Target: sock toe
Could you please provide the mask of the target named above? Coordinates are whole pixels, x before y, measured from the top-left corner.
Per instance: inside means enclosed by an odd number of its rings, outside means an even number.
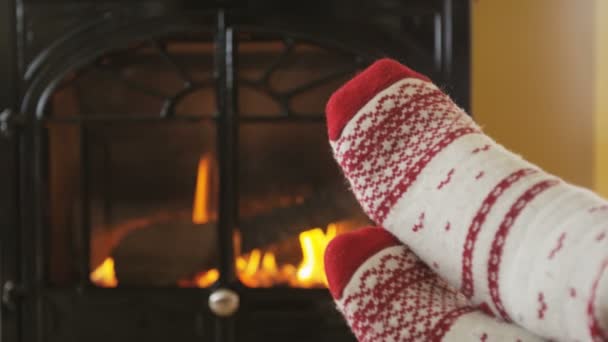
[[[330,98],[326,107],[327,121],[329,138],[334,141],[339,137],[343,128],[354,115],[370,100],[379,92],[396,82],[405,78],[417,78],[426,81],[430,81],[427,77],[414,71],[392,59],[385,58],[377,61],[337,90]]]
[[[393,235],[383,229],[376,227],[369,227],[360,229],[340,235],[333,239],[326,248],[324,260],[325,264],[325,269],[331,294],[336,299],[340,298],[344,289],[357,269],[371,256],[386,248],[401,244]]]

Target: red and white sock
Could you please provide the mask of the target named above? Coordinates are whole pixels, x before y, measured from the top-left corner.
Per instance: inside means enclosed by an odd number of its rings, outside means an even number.
[[[325,256],[325,266],[331,292],[337,304],[357,338],[360,342],[454,341],[540,341],[540,339],[514,325],[501,322],[471,307],[465,297],[453,289],[417,258],[412,252],[389,233],[379,228],[365,228],[336,237],[328,246]]]
[[[485,135],[474,122],[427,78],[391,60],[385,59],[375,63],[332,95],[327,107],[329,137],[335,156],[361,205],[367,214],[406,244],[428,265],[436,265],[436,271],[474,303],[508,321],[513,321],[542,336],[559,340],[608,341],[608,203],[590,191],[567,184],[510,152]]]

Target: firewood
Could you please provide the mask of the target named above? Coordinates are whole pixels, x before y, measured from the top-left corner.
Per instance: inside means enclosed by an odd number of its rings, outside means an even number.
[[[361,226],[370,222],[362,212],[356,200],[350,191],[341,186],[334,186],[318,191],[306,199],[302,203],[288,207],[275,209],[267,213],[244,219],[240,223],[242,239],[242,249],[247,251],[257,247],[264,246],[274,241],[278,241],[293,237],[303,230],[318,227],[325,229],[329,223],[347,219],[360,221]]]
[[[214,266],[212,262],[216,260],[217,246],[217,231],[214,224],[195,225],[190,221],[177,220],[172,222],[158,222],[145,228],[133,231],[126,236],[112,253],[114,258],[116,275],[121,285],[168,286],[176,285],[177,281],[193,275],[200,271]]]
[[[174,285],[178,280],[187,278],[203,270],[214,267],[218,250],[217,231],[215,221],[197,225],[192,223],[185,209],[183,213],[142,220],[146,226],[123,225],[123,229],[130,229],[117,244],[112,253],[115,260],[116,274],[121,285],[154,285],[163,286]],[[277,208],[269,212],[250,217],[243,217],[240,222],[241,248],[245,253],[255,248],[264,248],[280,241],[296,238],[298,233],[309,228],[318,227],[324,228],[330,223],[347,219],[356,221],[361,225],[369,222],[361,212],[356,201],[348,190],[336,186],[319,191],[298,204],[283,208]]]

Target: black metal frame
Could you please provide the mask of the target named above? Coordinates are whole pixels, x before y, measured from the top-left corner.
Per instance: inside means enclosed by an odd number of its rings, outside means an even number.
[[[192,14],[169,13],[161,16],[142,17],[124,16],[110,11],[80,27],[56,41],[52,41],[30,61],[26,61],[25,32],[17,32],[24,19],[16,20],[15,13],[24,11],[20,1],[15,9],[14,0],[0,0],[0,23],[5,24],[0,31],[0,54],[7,55],[7,63],[0,65],[0,81],[6,82],[10,91],[0,94],[0,108],[11,108],[17,120],[11,120],[11,140],[0,140],[0,182],[6,182],[10,191],[0,193],[1,271],[3,307],[0,339],[8,341],[35,341],[74,340],[84,335],[67,335],[65,324],[73,324],[80,331],[80,325],[90,323],[91,311],[101,310],[108,314],[129,312],[149,323],[152,332],[149,338],[156,338],[154,326],[163,320],[146,311],[184,312],[194,319],[192,327],[177,326],[183,330],[192,329],[192,335],[184,334],[184,339],[226,341],[247,340],[259,329],[259,334],[270,334],[251,321],[252,317],[270,313],[279,326],[296,327],[288,321],[300,319],[305,312],[314,324],[324,325],[329,320],[332,325],[326,327],[327,341],[345,339],[331,333],[343,329],[343,323],[333,311],[330,298],[325,290],[249,289],[241,285],[235,275],[232,230],[237,225],[238,211],[238,148],[239,124],[249,121],[287,120],[322,121],[322,116],[293,117],[285,104],[281,118],[239,118],[237,81],[252,86],[263,86],[263,78],[258,83],[239,79],[235,67],[238,56],[235,50],[238,30],[245,27],[261,27],[272,32],[287,32],[291,35],[353,49],[361,56],[360,63],[365,63],[375,56],[385,54],[404,57],[396,44],[366,38],[366,45],[360,45],[351,32],[323,34],[323,17],[315,17],[312,24],[276,20],[276,14],[250,15],[253,9],[227,6]],[[218,128],[220,188],[218,230],[220,251],[219,259],[220,279],[215,286],[233,288],[242,295],[242,311],[231,318],[214,317],[208,309],[205,301],[211,289],[100,289],[89,286],[89,258],[80,261],[82,277],[77,287],[69,289],[51,289],[45,284],[48,171],[47,138],[44,123],[50,120],[61,121],[47,116],[46,104],[53,92],[68,72],[85,65],[104,53],[138,40],[154,38],[170,32],[186,32],[210,27],[202,24],[202,17],[215,29],[215,61],[218,113],[213,117],[177,117],[173,115],[174,104],[184,93],[174,95],[157,116],[137,120],[215,120]],[[435,64],[435,70],[428,70],[445,85],[450,85],[454,62],[452,20],[453,14],[453,0],[438,0],[433,2],[435,19],[435,41],[431,59]],[[86,127],[100,121],[125,119],[117,116],[70,118],[63,121],[83,125],[82,143],[86,144]],[[428,11],[424,6],[425,1],[412,1],[415,6],[398,5],[389,9],[397,13],[415,10]],[[147,333],[141,326],[135,326],[129,331],[125,330],[121,338],[140,338]],[[88,212],[83,212],[83,244],[88,247]],[[17,71],[23,69],[24,90],[18,92]],[[291,337],[316,338],[308,331],[300,331]],[[87,180],[83,176],[82,199],[88,199]],[[185,92],[193,90],[196,85],[188,81],[187,75],[182,75],[187,86]],[[300,313],[286,314],[290,306],[300,308]],[[86,153],[82,157],[85,175],[88,166]],[[237,326],[246,328],[251,335],[245,337]],[[18,164],[10,162],[13,155],[18,156]],[[314,315],[326,315],[320,322]],[[166,337],[175,336],[175,332],[166,332]],[[281,104],[287,101],[274,95]],[[60,331],[56,337],[50,337],[54,331]],[[163,53],[162,45],[158,45],[159,53]]]
[[[217,57],[216,66],[218,70],[218,78],[217,83],[218,87],[217,100],[219,112],[217,143],[219,150],[218,160],[219,174],[218,243],[224,248],[220,249],[219,257],[220,283],[225,285],[233,284],[236,279],[232,235],[233,229],[237,227],[238,211],[238,177],[237,173],[238,161],[238,133],[239,127],[238,118],[237,89],[235,67],[237,55],[235,49],[236,38],[234,33],[234,29],[230,27],[229,19],[225,11],[219,11],[217,19]],[[218,318],[216,324],[218,340],[235,341],[235,323],[232,317]]]
[[[0,297],[4,304],[0,314],[0,340],[5,341],[9,340],[16,341],[19,335],[19,324],[18,315],[8,314],[4,307],[8,305],[18,311],[17,304],[13,300],[20,290],[13,280],[18,278],[19,272],[16,257],[19,251],[17,243],[19,230],[17,225],[18,209],[18,189],[15,181],[18,171],[16,163],[17,147],[14,141],[6,136],[0,139],[0,155],[3,159],[0,163],[0,188],[4,189],[0,193],[0,281],[2,285],[0,289]],[[16,5],[14,0],[1,0],[0,5],[0,86],[4,89],[0,94],[0,113],[6,108],[4,112],[5,118],[12,114],[8,110],[16,107],[18,101],[16,39]],[[0,128],[0,137],[3,133],[2,126]]]

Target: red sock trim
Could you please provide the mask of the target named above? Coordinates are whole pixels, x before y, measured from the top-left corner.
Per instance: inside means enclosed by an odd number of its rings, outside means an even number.
[[[338,139],[344,127],[357,112],[378,93],[398,81],[405,78],[416,78],[430,82],[428,78],[391,59],[385,58],[377,61],[345,84],[332,95],[329,100],[326,107],[328,131],[329,137],[332,141]]]
[[[369,258],[383,249],[401,244],[396,238],[382,228],[376,228],[368,227],[355,230],[355,231],[339,235],[330,242],[326,249],[324,258],[325,268],[331,294],[336,299],[341,298],[344,289],[357,269]]]

